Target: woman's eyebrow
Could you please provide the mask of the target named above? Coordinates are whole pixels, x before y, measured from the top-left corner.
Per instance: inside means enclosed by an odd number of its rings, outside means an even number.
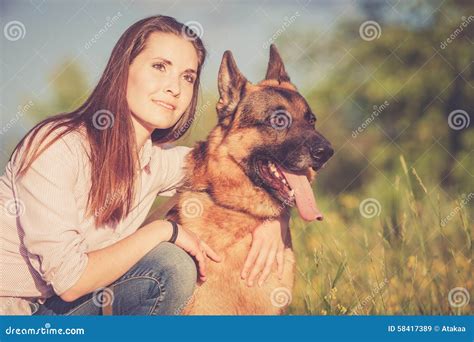
[[[174,64],[171,61],[166,59],[162,57],[155,57],[151,59],[154,59],[152,60],[158,59],[162,61],[166,64],[171,66]],[[197,73],[194,69],[190,68],[189,68],[184,71],[185,72],[192,73],[197,74]]]

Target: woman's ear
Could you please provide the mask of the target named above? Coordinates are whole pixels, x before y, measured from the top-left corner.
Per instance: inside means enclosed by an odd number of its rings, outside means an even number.
[[[246,78],[241,74],[230,51],[225,51],[221,63],[218,76],[218,87],[220,98],[216,106],[218,115],[219,123],[225,125],[229,123],[241,99],[241,93],[243,88],[247,82]]]

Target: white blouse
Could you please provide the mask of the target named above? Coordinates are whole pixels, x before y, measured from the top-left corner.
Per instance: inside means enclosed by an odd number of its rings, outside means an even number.
[[[87,199],[91,187],[90,174],[90,162],[87,155],[90,151],[84,132],[75,131],[67,134],[54,143],[35,160],[26,174],[21,179],[16,179],[16,166],[11,161],[7,164],[5,172],[0,178],[0,203],[2,207],[0,219],[1,230],[0,243],[0,314],[30,314],[29,301],[42,301],[54,295],[60,295],[76,283],[86,268],[88,257],[86,253],[106,247],[134,233],[144,221],[157,195],[172,196],[184,178],[184,158],[191,148],[183,146],[170,147],[158,146],[149,138],[139,152],[140,162],[139,179],[137,183],[135,201],[128,216],[115,226],[107,225],[95,227],[93,217],[85,218]],[[22,152],[25,145],[14,154]],[[53,133],[48,139],[52,138],[57,133]]]

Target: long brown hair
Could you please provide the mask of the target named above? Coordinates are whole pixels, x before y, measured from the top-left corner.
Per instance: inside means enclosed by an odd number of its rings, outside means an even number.
[[[190,41],[195,48],[198,56],[198,65],[192,100],[186,111],[174,126],[167,129],[155,129],[151,136],[153,143],[163,143],[176,140],[184,134],[194,118],[198,97],[200,74],[206,55],[206,50],[200,37],[189,27],[168,16],[154,16],[140,20],[126,30],[115,45],[107,65],[98,83],[86,101],[74,111],[47,118],[32,128],[16,147],[12,154],[23,145],[27,137],[28,142],[20,159],[18,177],[22,177],[39,155],[52,144],[66,134],[84,127],[86,128],[88,142],[91,148],[89,159],[91,163],[91,188],[88,199],[86,216],[94,214],[96,227],[109,223],[117,223],[128,215],[134,200],[135,177],[138,166],[138,151],[131,116],[126,97],[129,66],[137,55],[144,49],[148,36],[154,32],[172,33]],[[97,113],[105,113],[112,114],[113,124],[106,129],[97,129]],[[33,141],[40,130],[51,123],[41,141],[31,149]],[[60,127],[64,129],[39,151],[42,142],[54,131]]]

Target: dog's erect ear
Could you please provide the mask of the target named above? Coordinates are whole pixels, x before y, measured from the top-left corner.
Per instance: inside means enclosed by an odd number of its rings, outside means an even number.
[[[241,74],[230,51],[225,51],[221,63],[218,76],[218,87],[220,98],[217,104],[217,110],[219,122],[226,124],[230,119],[234,113],[238,103],[239,103],[242,90],[247,82],[246,78]]]
[[[290,79],[287,73],[286,73],[284,65],[282,60],[275,45],[271,43],[270,50],[270,56],[269,60],[266,74],[265,79],[270,81],[270,79],[277,80],[279,83],[284,82],[290,82]]]

